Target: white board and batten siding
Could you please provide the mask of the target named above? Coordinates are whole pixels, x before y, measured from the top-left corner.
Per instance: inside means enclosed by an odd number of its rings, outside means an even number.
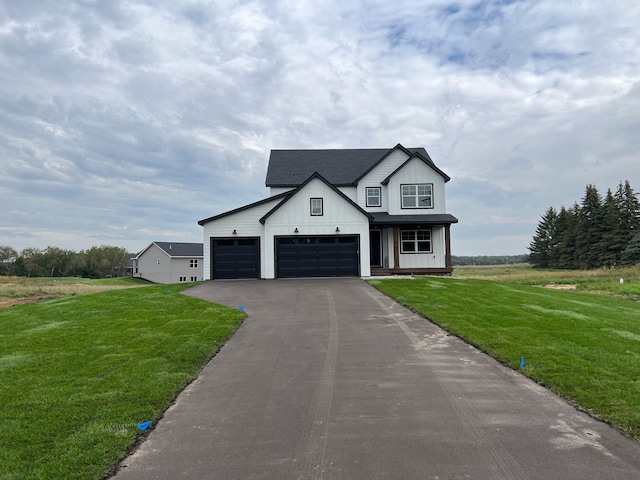
[[[211,238],[233,238],[260,237],[260,266],[263,277],[265,270],[265,248],[264,227],[259,221],[263,216],[284,199],[278,198],[232,214],[216,219],[204,224],[203,228],[204,234],[204,239],[203,246],[204,250],[203,275],[206,280],[211,280]],[[235,236],[233,233],[234,229],[236,232]]]
[[[274,196],[283,193],[293,190],[293,188],[291,187],[270,187],[269,190],[269,196]]]
[[[393,152],[379,164],[374,167],[371,171],[358,182],[356,197],[355,202],[366,210],[372,212],[388,212],[389,198],[388,187],[380,184],[385,179],[408,159],[408,155],[398,148]],[[366,207],[366,187],[381,187],[381,207]]]
[[[432,253],[408,254],[403,254],[399,248],[399,268],[446,268],[445,232],[445,228],[441,226],[435,226],[431,228],[431,237]]]
[[[389,194],[388,196],[389,206],[388,213],[391,215],[414,214],[442,214],[446,213],[445,200],[445,184],[444,179],[441,175],[419,159],[413,159],[392,177],[387,185]],[[425,209],[401,209],[401,184],[432,184],[433,208]]]
[[[263,273],[266,278],[275,278],[275,252],[274,237],[281,236],[294,236],[296,227],[300,236],[333,235],[358,235],[360,240],[359,248],[360,264],[360,276],[370,276],[369,255],[369,222],[366,216],[322,181],[316,178],[310,182],[265,220],[265,237],[266,264]],[[310,211],[310,198],[323,198],[323,216],[311,216]],[[336,232],[337,227],[340,231]]]

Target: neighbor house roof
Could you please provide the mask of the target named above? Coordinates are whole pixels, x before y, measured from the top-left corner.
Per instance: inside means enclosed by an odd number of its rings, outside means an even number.
[[[171,242],[152,242],[171,257],[203,257],[203,243]],[[141,252],[138,256],[140,256]]]
[[[409,155],[419,154],[422,159],[440,173],[443,173],[435,166],[424,148],[406,148],[399,144],[391,149],[340,149],[318,150],[272,150],[270,156],[266,179],[266,187],[295,187],[299,185],[316,172],[334,186],[347,186],[356,185],[359,180],[382,160],[396,149],[400,149]]]
[[[443,225],[447,224],[458,223],[458,219],[452,215],[448,214],[422,214],[400,215],[390,215],[384,212],[371,213],[373,219],[371,225],[400,225],[405,224],[418,225],[422,224],[427,225]]]

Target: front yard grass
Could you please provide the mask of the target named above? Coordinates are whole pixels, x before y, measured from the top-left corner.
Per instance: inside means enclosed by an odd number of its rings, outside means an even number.
[[[624,298],[550,289],[504,282],[453,278],[419,278],[409,279],[369,280],[373,286],[513,368],[518,370],[573,402],[593,415],[606,421],[633,438],[640,440],[640,304]],[[519,368],[522,356],[525,360],[525,368]]]
[[[238,327],[244,317],[242,312],[179,294],[189,284],[179,284],[115,290],[0,309],[0,479],[99,479],[104,477],[143,433],[137,426],[141,422],[157,420],[179,392],[188,384]]]

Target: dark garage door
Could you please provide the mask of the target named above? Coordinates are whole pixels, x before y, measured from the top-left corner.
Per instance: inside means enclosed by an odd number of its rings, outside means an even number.
[[[253,238],[217,239],[211,238],[212,279],[221,279],[256,278],[260,278],[260,259],[259,238]]]
[[[332,236],[330,237],[292,237],[276,239],[277,273],[277,278],[306,277],[329,277],[358,276],[358,236]]]

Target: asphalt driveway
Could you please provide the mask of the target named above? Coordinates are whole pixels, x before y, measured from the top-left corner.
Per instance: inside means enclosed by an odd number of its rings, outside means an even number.
[[[208,282],[189,290],[186,294],[234,307],[242,306],[249,315],[244,324],[172,406],[145,442],[123,463],[115,479],[355,479],[510,479],[640,479],[640,445],[580,412],[561,399],[404,308],[358,279],[337,279]]]

